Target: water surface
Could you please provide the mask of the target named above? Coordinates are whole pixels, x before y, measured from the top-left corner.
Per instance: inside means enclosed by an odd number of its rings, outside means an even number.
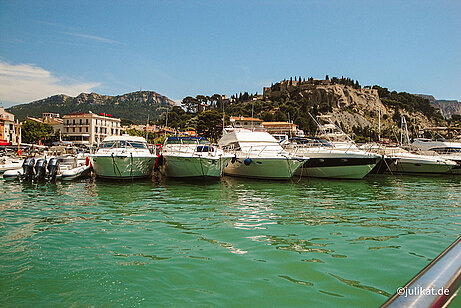
[[[206,183],[165,180],[134,182],[112,182],[84,180],[77,182],[50,184],[30,184],[0,181],[0,306],[136,306],[321,306],[376,306],[382,303],[456,239],[460,232],[461,177],[374,176],[360,181],[345,181],[306,179],[284,182],[237,179],[226,177],[219,181]]]

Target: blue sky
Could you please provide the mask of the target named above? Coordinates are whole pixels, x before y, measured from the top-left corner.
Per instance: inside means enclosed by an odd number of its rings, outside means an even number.
[[[217,1],[17,1],[1,0],[0,5],[0,101],[5,107],[61,93],[73,96],[81,92],[96,92],[101,94],[114,95],[140,90],[153,90],[177,101],[188,95],[220,93],[230,95],[237,92],[262,92],[262,87],[292,76],[324,78],[326,74],[330,76],[345,76],[359,80],[362,85],[378,84],[392,90],[431,94],[440,99],[461,99],[461,1],[428,1],[420,0],[398,1]]]

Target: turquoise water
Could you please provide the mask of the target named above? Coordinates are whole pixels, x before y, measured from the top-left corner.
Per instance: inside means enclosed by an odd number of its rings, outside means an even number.
[[[461,177],[443,177],[375,176],[358,181],[344,181],[305,179],[300,181],[278,182],[225,178],[220,181],[205,183],[167,180],[125,183],[84,180],[78,182],[34,185],[0,181],[0,306],[177,306],[310,306],[337,307],[376,306],[382,303],[457,238],[460,232],[461,196]]]

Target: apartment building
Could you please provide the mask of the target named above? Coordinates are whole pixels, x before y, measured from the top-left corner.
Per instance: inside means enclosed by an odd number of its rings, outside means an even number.
[[[4,108],[0,106],[0,144],[8,145],[9,144],[16,144],[21,143],[21,129],[19,124],[15,122],[14,115],[4,110]]]
[[[98,145],[106,136],[120,135],[120,118],[114,118],[108,114],[97,114],[91,112],[87,113],[74,113],[62,116],[63,122],[63,130],[62,134],[63,140],[70,141],[75,144]]]

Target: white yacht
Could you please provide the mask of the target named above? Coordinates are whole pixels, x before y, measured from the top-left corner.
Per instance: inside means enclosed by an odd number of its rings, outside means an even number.
[[[336,148],[322,139],[318,138],[294,137],[284,147],[290,154],[310,157],[296,173],[298,175],[313,177],[345,179],[361,179],[369,173],[382,158],[382,154],[370,153],[357,149],[355,146],[351,149]]]
[[[461,155],[461,141],[448,141],[444,139],[437,139],[437,140],[422,138],[415,138],[411,144],[411,146],[425,152],[433,151],[439,154],[446,155],[454,154]]]
[[[388,165],[389,171],[393,173],[401,173],[442,174],[453,173],[452,170],[457,167],[456,162],[437,156],[421,155],[410,152],[400,147],[386,147],[375,145],[367,147],[367,151],[376,152],[390,158],[393,162]]]
[[[416,138],[410,145],[412,149],[416,149],[427,155],[438,156],[443,159],[448,159],[456,162],[457,166],[451,170],[452,173],[457,174],[461,174],[461,141],[456,140],[454,141],[449,141],[442,139],[435,140],[423,138]]]
[[[124,135],[120,136],[111,136],[105,138],[96,153],[92,155],[92,162],[94,171],[97,177],[119,179],[127,179],[142,178],[151,176],[156,158],[149,150],[146,140],[142,137]]]
[[[252,178],[273,179],[290,179],[308,158],[292,155],[282,148],[275,138],[265,131],[258,131],[241,128],[230,128],[224,130],[223,135],[218,143],[226,153],[230,153],[234,156],[226,168],[224,168],[224,173],[228,175]]]
[[[219,148],[210,144],[205,138],[199,137],[168,137],[165,141],[161,151],[160,159],[161,163],[160,170],[169,177],[179,177],[183,178],[200,177],[208,178],[206,177],[218,178],[222,176],[223,170],[227,165],[233,156],[224,152]]]

